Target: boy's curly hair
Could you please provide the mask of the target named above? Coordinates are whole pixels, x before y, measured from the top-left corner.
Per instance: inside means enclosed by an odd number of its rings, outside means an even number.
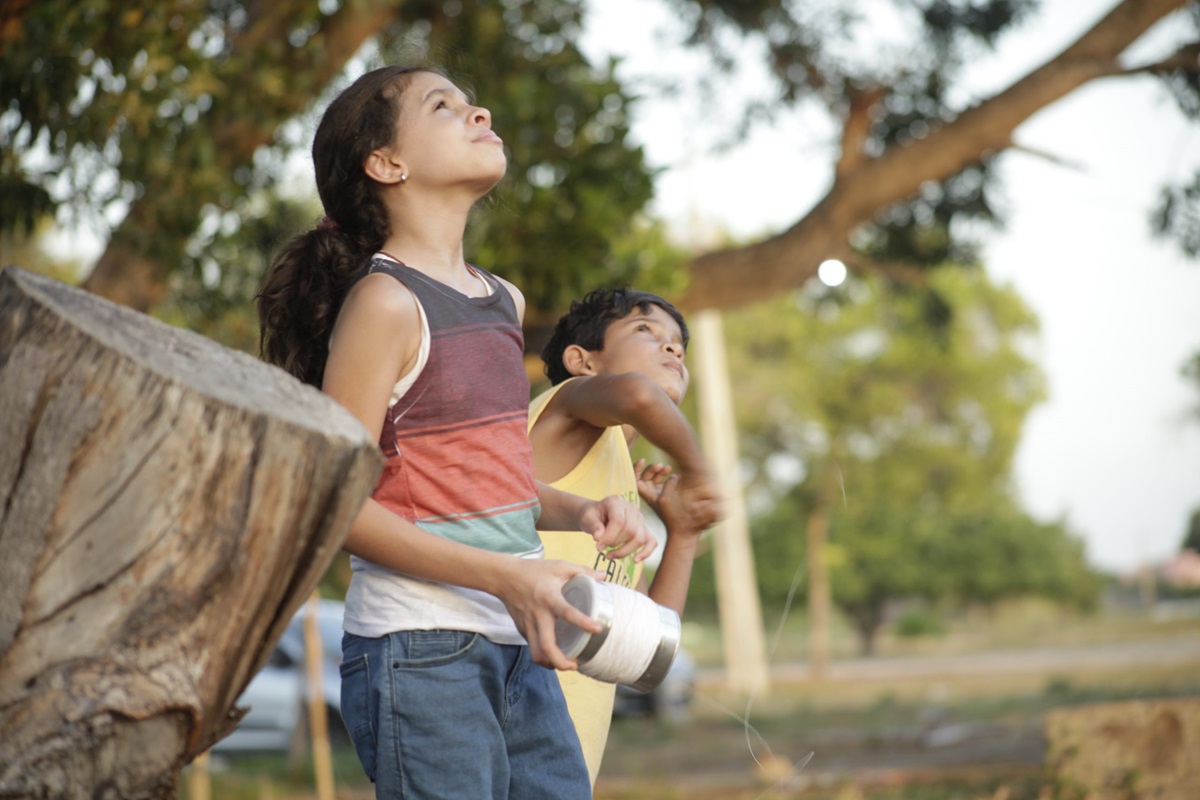
[[[685,351],[690,338],[689,330],[681,313],[670,303],[657,295],[626,287],[622,288],[596,290],[571,303],[568,313],[559,319],[551,337],[541,352],[545,373],[554,386],[572,377],[563,364],[563,356],[568,346],[577,345],[589,351],[603,350],[605,331],[615,321],[624,318],[636,309],[644,313],[652,306],[658,306],[668,313],[679,325]]]

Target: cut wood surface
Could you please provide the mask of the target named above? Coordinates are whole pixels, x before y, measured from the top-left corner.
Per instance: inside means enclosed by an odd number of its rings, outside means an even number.
[[[334,557],[383,464],[376,444],[354,417],[320,392],[259,361],[51,279],[11,267],[0,272],[0,797],[174,797],[181,768],[237,724],[234,703]]]
[[[1048,747],[1047,764],[1064,790],[1064,796],[1085,797],[1089,800],[1196,800],[1200,795],[1200,698],[1182,697],[1093,704],[1055,710],[1046,715],[1045,728]]]

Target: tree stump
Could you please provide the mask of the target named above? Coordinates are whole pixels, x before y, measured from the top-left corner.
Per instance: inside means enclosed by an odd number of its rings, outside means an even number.
[[[1047,765],[1062,790],[1061,797],[1085,797],[1091,800],[1196,800],[1200,792],[1200,698],[1180,697],[1093,704],[1053,710],[1046,715]]]
[[[264,363],[53,280],[11,267],[0,273],[0,797],[71,798],[174,798],[181,768],[234,728],[242,712],[232,706],[334,557],[383,464],[376,445],[355,418],[323,394]]]

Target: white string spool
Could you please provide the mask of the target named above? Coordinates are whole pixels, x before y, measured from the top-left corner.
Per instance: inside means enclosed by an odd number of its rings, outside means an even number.
[[[563,593],[568,602],[604,626],[600,633],[592,634],[562,619],[556,622],[556,642],[566,656],[576,660],[580,672],[603,682],[624,684],[643,692],[654,689],[665,677],[678,651],[681,629],[679,616],[674,610],[658,604],[647,596],[632,589],[598,581],[581,573],[564,584]]]

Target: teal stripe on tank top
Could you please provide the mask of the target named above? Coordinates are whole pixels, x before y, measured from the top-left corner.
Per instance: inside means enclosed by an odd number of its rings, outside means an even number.
[[[423,518],[415,521],[419,527],[444,538],[465,544],[511,555],[527,555],[538,551],[541,547],[541,542],[536,532],[537,508],[524,507],[518,510],[488,515],[489,526],[481,530],[476,515],[447,518]]]

